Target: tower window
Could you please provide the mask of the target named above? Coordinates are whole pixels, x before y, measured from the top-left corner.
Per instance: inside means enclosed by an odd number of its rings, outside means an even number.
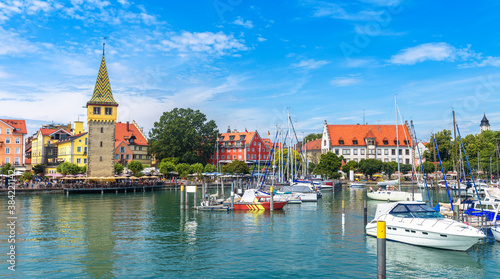
[[[101,140],[100,145],[101,148],[103,146],[103,142]]]
[[[103,127],[101,127],[101,133],[103,133]]]
[[[102,156],[100,156],[100,161],[102,161]]]
[[[93,110],[93,114],[96,115],[100,115],[101,113],[101,108],[99,107],[94,107]]]
[[[112,108],[105,108],[105,115],[112,115]]]

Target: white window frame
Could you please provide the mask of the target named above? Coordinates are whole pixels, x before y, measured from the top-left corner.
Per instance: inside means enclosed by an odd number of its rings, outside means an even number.
[[[20,142],[20,138],[15,138],[15,144],[20,144],[21,140]]]
[[[9,137],[7,138],[5,138],[5,143],[7,144],[11,144],[11,138]]]
[[[5,154],[10,154],[10,147],[6,147],[5,150]]]
[[[9,135],[11,134],[11,129],[10,128],[6,128],[6,134]]]
[[[20,149],[21,148],[17,147],[15,149],[15,154],[20,154]]]

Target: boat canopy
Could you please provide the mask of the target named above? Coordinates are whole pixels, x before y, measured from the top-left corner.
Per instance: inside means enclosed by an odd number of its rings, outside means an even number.
[[[402,202],[386,203],[378,204],[375,216],[375,219],[377,219],[381,216],[386,214],[390,214],[397,217],[410,218],[444,218],[441,214],[428,206],[427,206],[425,202],[413,202]]]

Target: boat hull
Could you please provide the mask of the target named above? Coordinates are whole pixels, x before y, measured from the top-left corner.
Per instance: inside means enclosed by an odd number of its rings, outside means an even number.
[[[479,241],[482,237],[461,235],[457,235],[448,233],[433,232],[428,230],[424,230],[414,227],[402,227],[390,222],[387,222],[386,239],[388,240],[405,243],[413,245],[450,250],[463,251],[467,250]],[[371,236],[377,237],[377,222],[372,222],[366,226],[366,233]]]
[[[377,191],[375,192],[369,192],[367,193],[367,197],[374,200],[388,201],[409,201],[413,200],[418,201],[422,201],[423,199],[422,194],[420,193],[414,193],[414,196],[411,195],[413,194],[408,192],[394,191]]]
[[[256,202],[254,203],[234,203],[234,210],[270,210],[270,202]],[[273,203],[274,209],[275,210],[281,210],[288,203],[285,201],[277,201]]]
[[[491,230],[492,233],[496,240],[496,241],[500,241],[500,228],[498,227],[492,227]]]

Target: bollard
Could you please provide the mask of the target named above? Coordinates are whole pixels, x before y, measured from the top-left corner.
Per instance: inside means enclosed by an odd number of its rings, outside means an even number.
[[[195,186],[194,199],[193,197],[194,205],[195,210],[197,207],[197,186]]]
[[[180,208],[183,209],[184,209],[184,185],[181,185],[180,190]]]
[[[368,201],[364,200],[364,225],[365,229],[367,225],[367,202]]]
[[[189,203],[188,192],[186,188],[185,190],[185,209],[189,209],[189,205],[188,205]]]
[[[377,278],[380,279],[385,279],[386,277],[386,222],[384,221],[377,221]]]
[[[273,195],[274,195],[273,190],[273,186],[271,186],[270,189],[270,210],[272,211],[274,210],[274,206]]]

